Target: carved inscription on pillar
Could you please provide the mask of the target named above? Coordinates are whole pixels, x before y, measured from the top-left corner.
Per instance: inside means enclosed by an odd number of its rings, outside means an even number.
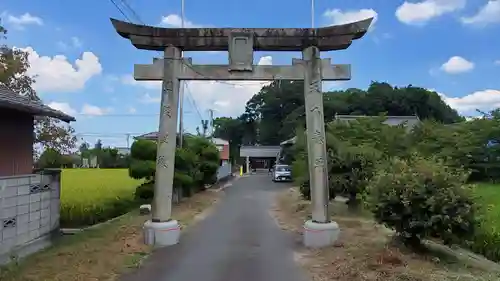
[[[165,135],[159,136],[158,142],[159,140],[160,144],[167,144],[169,140],[169,136],[167,132]]]
[[[322,81],[320,80],[313,80],[309,86],[308,94],[311,95],[311,94],[315,94],[320,92],[320,88]]]
[[[312,140],[313,141],[319,144],[323,145],[324,143],[324,139],[322,135],[321,130],[320,132],[317,128],[314,132],[314,133],[311,138]]]
[[[165,156],[161,156],[157,157],[157,166],[161,167],[165,169],[168,168],[168,162]]]
[[[310,140],[314,142],[314,145],[318,145],[323,146],[324,144],[324,134],[321,127],[323,122],[321,122],[322,115],[322,111],[320,109],[318,105],[314,105],[310,108],[310,112],[314,113],[311,117],[313,125],[313,130],[314,130],[311,136]],[[321,154],[319,155],[314,155],[314,167],[323,167],[325,163],[324,159]]]
[[[324,166],[324,161],[323,157],[318,157],[316,158],[315,158],[314,162],[314,166],[316,167],[320,167]]]
[[[171,105],[164,105],[161,110],[162,112],[160,113],[164,115],[169,118],[171,118],[172,117],[171,112],[172,114],[172,110],[170,106]]]

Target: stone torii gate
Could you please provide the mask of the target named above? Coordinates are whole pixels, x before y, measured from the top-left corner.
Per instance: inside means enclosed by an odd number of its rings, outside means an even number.
[[[326,51],[347,49],[353,40],[361,38],[367,31],[373,18],[348,24],[319,28],[163,28],[133,24],[113,19],[111,21],[118,34],[127,39],[138,49],[160,51],[164,52],[164,59],[154,59],[153,64],[134,66],[134,79],[140,81],[163,81],[162,88],[159,134],[152,215],[152,219],[144,224],[146,243],[161,246],[177,244],[180,236],[179,223],[171,218],[171,209],[178,112],[180,80],[254,80],[261,81],[284,80],[304,80],[304,91],[306,114],[308,157],[312,204],[312,219],[304,223],[304,242],[306,246],[319,247],[331,244],[337,239],[339,232],[338,225],[330,220],[328,213],[328,182],[323,108],[322,81],[351,80],[351,65],[332,65],[329,59],[320,59],[320,51]],[[254,51],[302,51],[302,59],[293,59],[292,65],[253,65]],[[190,58],[182,58],[181,51],[229,51],[229,65],[195,65]]]

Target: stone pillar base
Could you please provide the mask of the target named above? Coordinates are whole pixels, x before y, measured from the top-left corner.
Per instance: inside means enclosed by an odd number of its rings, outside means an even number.
[[[179,224],[177,220],[173,220],[166,222],[153,222],[149,220],[145,222],[143,229],[144,231],[144,241],[146,245],[153,245],[157,247],[161,247],[173,245],[177,244],[179,242],[181,229]]]
[[[317,248],[323,247],[331,245],[338,239],[340,232],[339,226],[336,222],[322,223],[317,223],[310,220],[307,220],[304,225],[303,242],[306,247]]]

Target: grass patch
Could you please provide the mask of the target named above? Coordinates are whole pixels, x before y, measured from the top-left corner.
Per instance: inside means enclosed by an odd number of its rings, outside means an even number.
[[[302,248],[295,255],[295,260],[310,273],[313,280],[372,281],[450,281],[454,280],[467,281],[491,281],[500,279],[497,274],[469,267],[458,261],[432,255],[418,255],[400,246],[393,238],[393,233],[366,216],[355,216],[349,212],[344,202],[331,202],[332,219],[339,224],[341,231],[340,239],[332,246],[317,250],[306,249]],[[273,213],[278,223],[283,229],[296,233],[297,238],[301,237],[303,224],[310,214],[310,203],[302,199],[297,189],[293,188],[278,195]]]
[[[478,183],[477,187],[474,191],[481,201],[486,210],[486,219],[492,223],[497,227],[500,228],[500,184],[486,183]]]
[[[114,281],[121,274],[138,267],[153,249],[143,244],[142,228],[144,222],[149,216],[141,216],[135,211],[121,217],[117,220],[90,230],[71,236],[65,236],[52,247],[44,251],[35,254],[21,261],[18,265],[14,264],[0,269],[0,281],[62,281],[101,280]],[[184,227],[191,225],[199,219],[199,214],[211,206],[220,196],[221,192],[206,191],[195,195],[174,206],[173,215]]]
[[[78,227],[91,225],[105,221],[128,212],[138,204],[134,199],[134,193],[135,189],[142,181],[129,178],[127,169],[64,169],[62,173],[61,196],[61,227]]]

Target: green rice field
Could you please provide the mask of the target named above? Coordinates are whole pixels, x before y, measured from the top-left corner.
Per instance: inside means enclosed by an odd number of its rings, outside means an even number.
[[[78,227],[91,225],[108,220],[114,217],[124,214],[137,206],[134,197],[135,188],[143,182],[129,177],[127,169],[64,169],[62,173],[61,200],[61,227]]]

